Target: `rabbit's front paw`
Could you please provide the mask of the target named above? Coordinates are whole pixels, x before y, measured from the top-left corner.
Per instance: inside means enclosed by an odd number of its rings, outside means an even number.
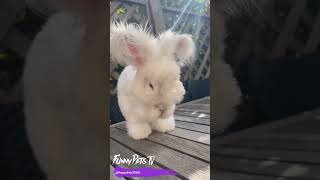
[[[154,106],[151,111],[152,115],[153,118],[157,118],[160,117],[162,112],[161,111],[157,106]]]
[[[166,119],[171,117],[169,116],[173,116],[175,108],[175,106],[173,105],[171,106],[170,106],[164,109],[163,110],[160,116],[161,119]]]
[[[150,126],[148,125],[150,124],[144,123],[129,123],[127,124],[128,132],[129,136],[136,140],[143,139],[147,138],[151,133],[152,131]]]
[[[170,118],[161,118],[152,123],[152,128],[160,132],[166,132],[174,130],[175,126],[175,122],[173,116],[168,117]]]

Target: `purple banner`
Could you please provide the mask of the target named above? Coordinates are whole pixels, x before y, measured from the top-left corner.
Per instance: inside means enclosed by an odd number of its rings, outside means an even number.
[[[129,169],[123,168],[119,166],[117,166],[116,168],[115,166],[114,172],[117,177],[150,177],[157,176],[170,175],[174,175],[178,174],[174,171],[172,170],[161,169],[149,168],[143,168]]]

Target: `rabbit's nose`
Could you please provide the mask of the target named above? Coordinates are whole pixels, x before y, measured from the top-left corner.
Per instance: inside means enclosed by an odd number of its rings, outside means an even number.
[[[160,110],[164,109],[164,105],[162,104],[160,104],[157,106]]]

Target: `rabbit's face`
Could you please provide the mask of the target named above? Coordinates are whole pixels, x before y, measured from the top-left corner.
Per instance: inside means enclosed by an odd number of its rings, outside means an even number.
[[[176,62],[172,60],[168,57],[159,57],[159,58],[152,60],[145,64],[145,66],[137,70],[137,72],[133,89],[135,95],[145,103],[153,106],[156,105],[162,105],[166,106],[178,103],[182,100],[185,93],[185,89],[180,81],[180,68]]]

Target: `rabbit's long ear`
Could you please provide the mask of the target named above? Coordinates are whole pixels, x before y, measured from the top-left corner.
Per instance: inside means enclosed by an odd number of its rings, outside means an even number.
[[[179,65],[182,66],[188,63],[192,63],[194,59],[196,49],[195,46],[194,42],[191,35],[189,34],[177,34],[169,30],[159,35],[159,39],[161,50],[162,53],[168,55],[174,55]]]
[[[155,46],[155,40],[149,32],[142,28],[136,25],[132,24],[116,23],[112,23],[110,31],[110,53],[113,61],[115,61],[120,64],[125,65],[134,65],[138,67],[143,65],[150,58],[147,58],[151,56],[152,50]]]

